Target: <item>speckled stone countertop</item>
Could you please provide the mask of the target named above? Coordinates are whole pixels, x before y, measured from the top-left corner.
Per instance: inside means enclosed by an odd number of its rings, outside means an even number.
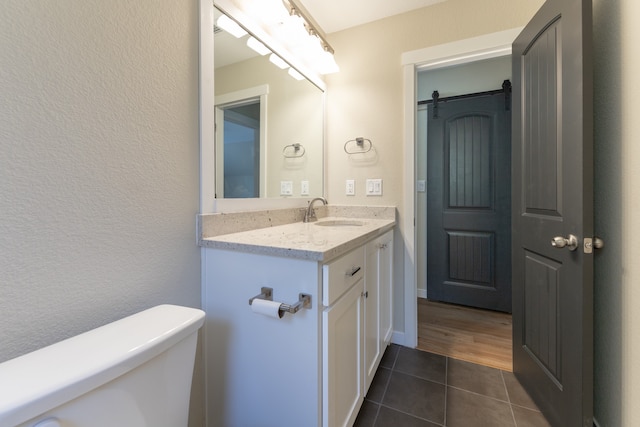
[[[241,217],[234,217],[231,213],[226,219],[230,221],[241,221],[238,227],[240,231],[224,234],[210,235],[206,232],[202,233],[198,243],[203,247],[240,251],[267,255],[327,262],[355,248],[393,228],[395,224],[395,208],[391,207],[365,208],[337,206],[317,207],[318,222],[304,223],[300,220],[283,224],[278,221],[276,225],[250,229]],[[337,220],[356,221],[359,225],[322,226],[317,224]],[[264,212],[248,215],[252,223],[259,224],[264,223]],[[199,230],[215,229],[219,227],[203,225],[209,220],[219,220],[220,218],[201,218],[199,222]],[[284,213],[271,211],[269,217],[279,217]],[[283,215],[295,219],[295,215]]]

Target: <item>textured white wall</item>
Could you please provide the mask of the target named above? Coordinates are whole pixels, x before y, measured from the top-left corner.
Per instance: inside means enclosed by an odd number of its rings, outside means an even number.
[[[327,76],[328,145],[327,154],[327,197],[331,204],[394,205],[399,209],[401,224],[405,215],[413,216],[413,212],[404,212],[403,187],[403,69],[400,56],[405,52],[509,29],[524,25],[542,4],[543,0],[524,0],[516,2],[509,0],[451,0],[439,4],[328,35],[329,41],[335,50],[340,72]],[[398,232],[396,243],[394,326],[397,331],[404,331],[403,280],[404,248]],[[347,156],[343,150],[344,142],[359,136],[371,139],[375,150],[365,156]],[[383,178],[383,197],[372,197],[363,195],[366,178]],[[356,196],[345,196],[345,179],[356,179]]]
[[[3,0],[0,18],[0,265],[0,362],[20,355],[163,302],[200,307],[200,252],[195,243],[195,216],[198,210],[199,165],[198,102],[198,1],[60,0],[51,3],[37,0]]]

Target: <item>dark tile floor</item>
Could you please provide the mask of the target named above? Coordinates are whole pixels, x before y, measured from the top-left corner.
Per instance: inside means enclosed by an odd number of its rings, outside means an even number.
[[[392,344],[386,351],[355,423],[356,427],[460,427],[480,426],[485,427],[550,427],[547,422],[512,373]]]

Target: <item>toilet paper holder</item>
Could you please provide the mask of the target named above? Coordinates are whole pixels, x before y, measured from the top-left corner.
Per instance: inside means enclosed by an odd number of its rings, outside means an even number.
[[[311,295],[303,293],[299,293],[299,299],[296,303],[292,304],[281,303],[279,310],[282,312],[287,312],[293,314],[297,313],[301,308],[305,308],[309,309],[312,307],[311,302]],[[267,287],[261,287],[261,293],[249,299],[249,305],[252,305],[254,299],[262,299],[266,300],[273,301],[273,288]]]

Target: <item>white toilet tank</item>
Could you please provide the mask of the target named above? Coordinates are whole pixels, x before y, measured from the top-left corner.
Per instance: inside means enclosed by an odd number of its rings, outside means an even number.
[[[190,393],[197,339],[197,332],[204,322],[204,312],[198,309],[169,305],[160,305],[25,355],[0,364],[0,427],[182,427],[187,425]]]

